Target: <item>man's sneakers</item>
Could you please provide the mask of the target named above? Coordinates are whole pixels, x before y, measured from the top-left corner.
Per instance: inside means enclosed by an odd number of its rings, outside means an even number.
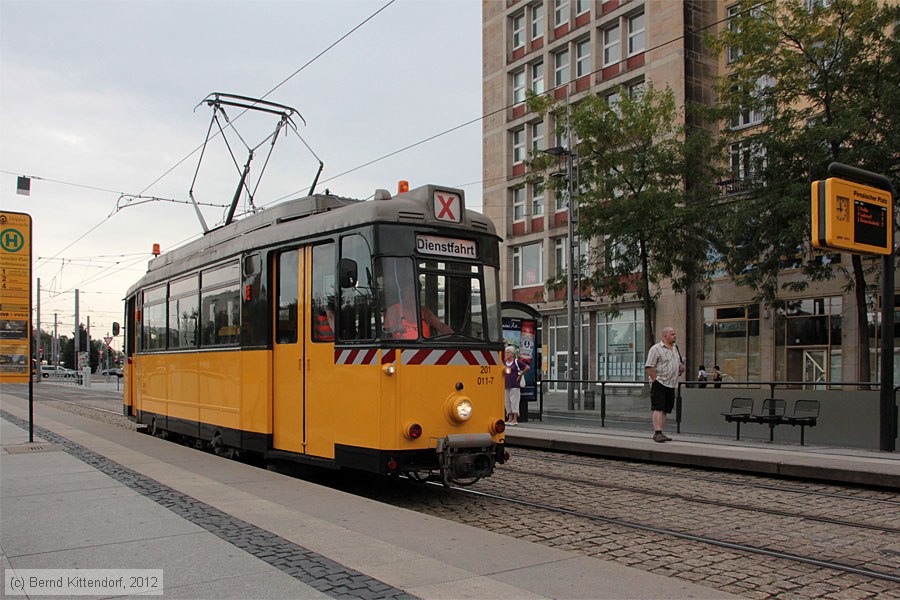
[[[671,441],[671,438],[667,436],[661,431],[656,431],[653,436],[653,441],[663,443],[661,442]]]

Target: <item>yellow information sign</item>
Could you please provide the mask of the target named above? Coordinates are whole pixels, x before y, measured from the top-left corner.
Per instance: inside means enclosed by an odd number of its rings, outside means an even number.
[[[812,210],[812,242],[815,247],[861,254],[889,255],[893,248],[893,209],[891,192],[839,178],[829,178],[825,180],[814,181],[811,188]]]
[[[1,211],[0,216],[0,383],[29,382],[31,347],[31,314],[32,280],[31,265],[32,218],[29,214]]]

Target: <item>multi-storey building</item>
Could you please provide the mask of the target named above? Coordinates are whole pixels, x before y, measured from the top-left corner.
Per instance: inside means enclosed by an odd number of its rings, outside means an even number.
[[[571,211],[577,217],[577,193],[569,212],[566,198],[529,181],[526,162],[537,152],[567,143],[554,137],[553,113],[542,116],[528,110],[525,100],[528,90],[574,104],[589,93],[605,96],[614,103],[617,94],[637,94],[648,81],[659,89],[669,86],[683,109],[689,102],[714,103],[716,79],[736,57],[730,51],[715,56],[702,44],[702,35],[727,26],[735,0],[486,0],[483,5],[484,210],[503,237],[502,298],[528,303],[541,312],[545,378],[565,379],[569,331],[565,293],[547,291],[545,280],[568,269],[567,220]],[[796,296],[796,307],[781,315],[752,300],[753,292],[735,284],[722,273],[706,299],[663,291],[656,309],[656,333],[670,323],[677,329],[694,375],[699,364],[719,365],[728,379],[846,381],[869,378],[857,373],[858,353],[855,298],[840,279],[812,285]],[[575,346],[578,350],[582,378],[641,383],[644,379],[643,314],[639,300],[622,304],[618,317],[607,317],[602,297],[577,299]],[[721,185],[722,194],[740,197],[750,174],[750,150],[737,141],[729,154],[732,178]],[[761,116],[749,112],[727,127],[737,129],[757,127]],[[878,364],[873,309],[870,320],[873,371]],[[800,277],[786,265],[785,277]]]

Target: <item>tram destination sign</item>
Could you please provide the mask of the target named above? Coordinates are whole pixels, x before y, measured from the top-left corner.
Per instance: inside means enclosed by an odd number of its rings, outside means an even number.
[[[30,370],[31,342],[31,240],[32,221],[29,214],[2,211],[0,215],[0,383],[28,382]]]
[[[426,235],[416,235],[416,249],[419,253],[461,258],[473,259],[477,258],[477,245],[475,241]]]
[[[814,181],[811,187],[812,211],[812,240],[814,247],[868,255],[889,255],[893,250],[893,205],[891,192],[840,178],[833,177],[825,180]]]

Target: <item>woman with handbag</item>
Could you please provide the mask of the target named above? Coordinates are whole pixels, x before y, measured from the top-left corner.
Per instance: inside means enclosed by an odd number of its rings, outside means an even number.
[[[507,415],[506,425],[518,425],[519,408],[521,393],[521,387],[525,386],[524,375],[531,367],[526,363],[515,358],[515,350],[512,346],[508,346],[505,350],[504,362],[505,366],[505,407]]]

